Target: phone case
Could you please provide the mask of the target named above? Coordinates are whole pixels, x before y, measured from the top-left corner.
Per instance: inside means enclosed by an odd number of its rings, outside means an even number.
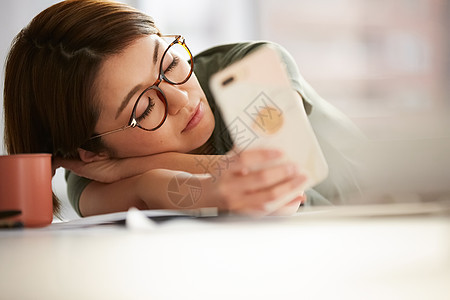
[[[239,61],[213,75],[210,81],[210,86],[235,146],[235,152],[250,148],[281,148],[285,153],[286,160],[294,161],[300,169],[308,178],[304,184],[299,188],[304,190],[317,184],[328,176],[328,169],[327,164],[306,114],[300,97],[293,89],[287,75],[285,66],[275,49],[266,44]]]

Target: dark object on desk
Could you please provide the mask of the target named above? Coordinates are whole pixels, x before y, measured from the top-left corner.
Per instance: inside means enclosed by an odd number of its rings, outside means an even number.
[[[6,219],[13,217],[20,215],[21,215],[22,212],[19,210],[7,210],[5,211],[0,211],[0,229],[5,228],[20,228],[24,227],[22,222],[18,221],[9,221]]]
[[[21,214],[22,212],[19,210],[8,210],[4,211],[0,211],[0,219],[8,218],[16,216]]]

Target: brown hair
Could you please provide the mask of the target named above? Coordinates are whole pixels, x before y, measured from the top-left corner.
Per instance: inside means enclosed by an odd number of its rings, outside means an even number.
[[[58,3],[41,12],[15,38],[6,61],[4,92],[5,136],[6,148],[9,154],[26,153],[50,153],[56,156],[71,158],[78,157],[77,148],[82,145],[85,149],[96,152],[103,150],[100,138],[89,143],[85,143],[92,135],[99,116],[99,112],[95,98],[95,79],[102,62],[109,56],[120,52],[138,38],[152,34],[160,34],[154,23],[152,18],[126,5],[114,2],[89,0],[71,0]],[[59,203],[54,195],[54,212],[58,211]]]

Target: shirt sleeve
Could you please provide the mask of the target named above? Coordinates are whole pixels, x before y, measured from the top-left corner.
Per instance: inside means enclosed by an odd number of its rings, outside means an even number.
[[[93,182],[91,180],[83,177],[81,177],[66,169],[65,173],[65,177],[67,184],[67,188],[68,198],[71,205],[74,209],[78,215],[82,217],[79,206],[79,202],[80,200],[81,194],[87,185],[91,182]]]

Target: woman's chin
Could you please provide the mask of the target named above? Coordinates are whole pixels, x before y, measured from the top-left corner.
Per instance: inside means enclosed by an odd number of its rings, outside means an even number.
[[[214,122],[212,122],[212,126],[207,126],[207,128],[202,128],[202,130],[197,131],[193,137],[192,142],[186,150],[185,153],[208,154],[204,151],[200,150],[207,146],[206,144],[207,142],[211,136],[214,130]]]

